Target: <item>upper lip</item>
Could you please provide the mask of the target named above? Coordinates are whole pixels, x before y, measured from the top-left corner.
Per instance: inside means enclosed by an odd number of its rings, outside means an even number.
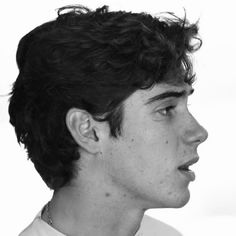
[[[196,163],[197,161],[198,163],[199,157],[194,157],[194,158],[180,165],[178,168],[188,167]]]

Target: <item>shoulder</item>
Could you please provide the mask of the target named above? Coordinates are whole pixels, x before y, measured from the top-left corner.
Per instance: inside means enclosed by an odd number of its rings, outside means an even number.
[[[43,236],[47,235],[54,236],[65,236],[65,235],[56,230],[50,226],[45,222],[41,219],[41,212],[39,212],[31,224],[20,233],[19,236]]]
[[[41,236],[42,234],[41,230],[42,232],[42,229],[40,227],[40,223],[37,217],[36,217],[31,224],[26,227],[19,235],[20,236]]]
[[[137,236],[154,236],[158,235],[167,236],[182,236],[182,234],[173,227],[165,223],[151,217],[146,215],[144,215],[143,220],[142,220],[140,229],[138,232]]]

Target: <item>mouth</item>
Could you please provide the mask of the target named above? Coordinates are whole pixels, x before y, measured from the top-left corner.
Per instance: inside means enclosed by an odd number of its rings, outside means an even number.
[[[198,162],[199,158],[200,157],[195,157],[197,158],[194,158],[187,162],[179,166],[178,169],[181,173],[182,174],[186,176],[190,181],[194,181],[195,179],[195,174],[191,169],[190,171],[189,167],[197,162]]]

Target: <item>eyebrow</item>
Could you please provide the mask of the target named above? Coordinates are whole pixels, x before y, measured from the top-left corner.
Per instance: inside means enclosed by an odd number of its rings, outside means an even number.
[[[192,94],[193,94],[194,90],[195,89],[191,89],[189,92],[185,90],[179,91],[167,91],[160,94],[154,96],[148,99],[148,101],[144,104],[147,105],[148,105],[154,102],[164,100],[164,99],[172,97],[177,98],[188,96]]]

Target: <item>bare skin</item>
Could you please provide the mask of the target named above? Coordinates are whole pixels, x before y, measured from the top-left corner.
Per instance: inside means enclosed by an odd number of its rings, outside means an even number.
[[[126,196],[112,190],[111,188],[109,192],[104,190],[103,186],[95,191],[98,178],[91,178],[88,185],[80,188],[74,187],[66,187],[62,189],[54,195],[51,202],[50,209],[53,221],[53,227],[66,235],[96,235],[100,236],[105,235],[135,235],[135,234],[139,227],[144,213],[144,210],[133,208],[132,207],[126,208],[122,202],[125,202]],[[49,222],[45,213],[43,219],[47,222]]]
[[[188,201],[190,196],[188,185],[191,180],[179,172],[178,167],[188,161],[198,157],[197,148],[207,137],[207,132],[194,118],[188,110],[187,105],[187,99],[192,90],[191,86],[183,85],[178,87],[162,84],[147,90],[138,90],[127,99],[124,104],[124,117],[121,136],[116,139],[110,137],[108,124],[104,122],[96,122],[87,112],[75,108],[70,110],[67,115],[66,124],[73,137],[80,147],[80,155],[78,176],[74,179],[69,186],[62,188],[55,192],[51,202],[50,209],[54,228],[67,235],[74,236],[90,236],[94,235],[101,236],[134,236],[140,226],[145,210],[152,208],[165,208],[169,207],[176,208],[184,206]],[[156,96],[168,92],[175,92],[180,95],[161,98]],[[47,217],[43,213],[43,219],[47,222]]]

